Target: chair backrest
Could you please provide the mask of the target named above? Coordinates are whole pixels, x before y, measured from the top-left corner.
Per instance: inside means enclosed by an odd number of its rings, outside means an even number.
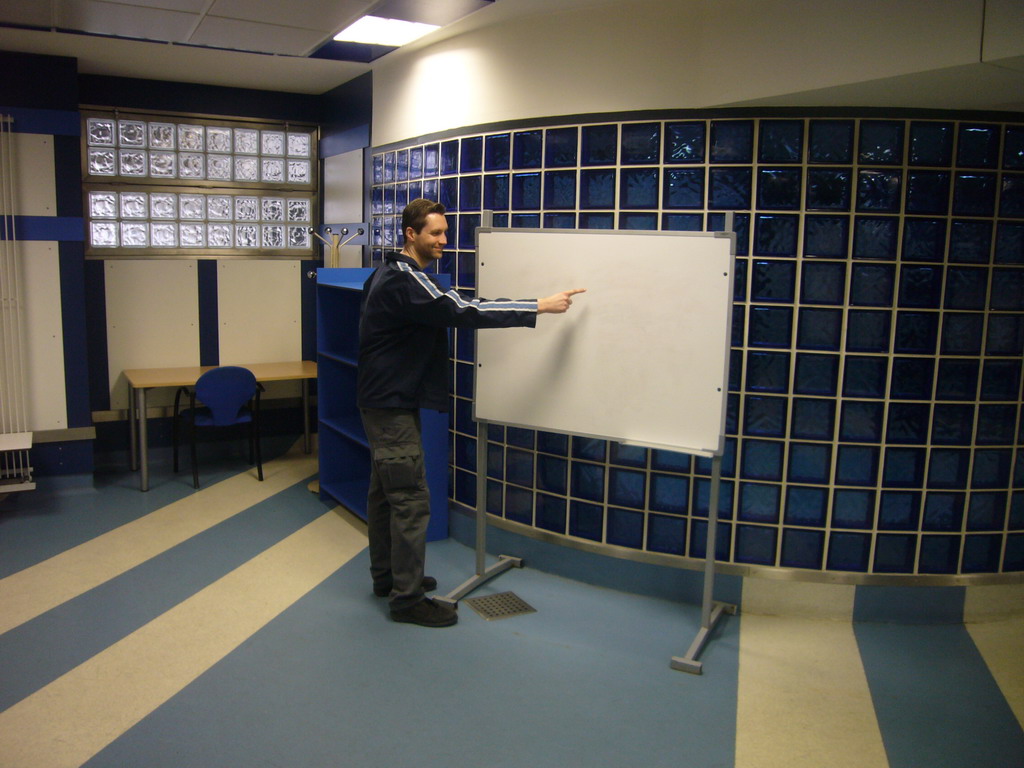
[[[201,375],[195,386],[196,397],[210,410],[215,426],[225,426],[235,423],[246,404],[257,393],[257,383],[254,374],[248,369],[237,366],[222,366],[210,370]]]

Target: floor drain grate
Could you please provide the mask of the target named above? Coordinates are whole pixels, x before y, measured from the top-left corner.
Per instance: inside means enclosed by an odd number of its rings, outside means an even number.
[[[505,592],[492,595],[465,599],[461,602],[466,604],[486,620],[496,620],[536,612],[536,610],[512,592]]]

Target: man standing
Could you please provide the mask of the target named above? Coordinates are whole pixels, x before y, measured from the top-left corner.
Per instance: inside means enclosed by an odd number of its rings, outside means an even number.
[[[400,253],[389,253],[365,284],[360,322],[357,400],[372,453],[370,486],[368,496],[368,536],[374,594],[389,597],[391,619],[431,627],[451,626],[457,622],[457,612],[424,596],[438,585],[433,578],[424,576],[426,537],[430,509],[420,429],[419,408],[448,411],[448,327],[485,328],[535,326],[538,313],[566,313],[578,288],[537,300],[467,300],[453,290],[445,291],[424,269],[441,258],[448,228],[443,205],[420,198],[406,206],[401,219],[405,245]]]

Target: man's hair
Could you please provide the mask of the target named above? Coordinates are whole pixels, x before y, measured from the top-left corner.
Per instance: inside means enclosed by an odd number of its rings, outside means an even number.
[[[442,204],[421,197],[410,202],[403,211],[402,218],[402,234],[404,239],[407,228],[411,227],[415,233],[419,233],[425,225],[428,215],[432,213],[445,214],[446,210]]]

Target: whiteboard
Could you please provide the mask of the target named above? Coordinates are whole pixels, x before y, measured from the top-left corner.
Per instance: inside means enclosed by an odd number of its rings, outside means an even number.
[[[723,449],[734,264],[735,236],[729,233],[478,228],[477,233],[477,295],[488,298],[537,298],[577,287],[588,291],[575,297],[566,315],[539,314],[536,328],[478,329],[474,418],[481,421],[608,439],[630,444],[709,456],[720,455]]]

